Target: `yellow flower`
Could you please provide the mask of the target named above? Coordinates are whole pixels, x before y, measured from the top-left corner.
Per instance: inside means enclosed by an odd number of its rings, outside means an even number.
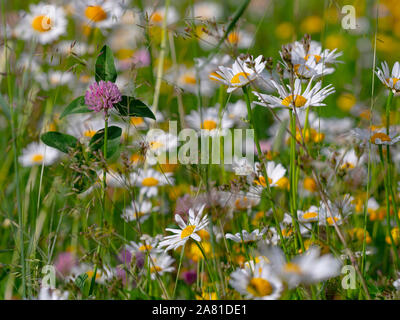
[[[355,96],[349,93],[344,93],[340,95],[337,100],[337,104],[340,109],[346,112],[350,111],[356,103],[356,101],[357,101]]]
[[[202,259],[203,259],[203,255],[196,243],[192,242],[189,247],[189,249],[186,255],[187,255],[187,257],[195,262],[197,262]],[[212,251],[211,244],[208,242],[206,242],[202,241],[201,244],[203,248],[204,252],[208,257],[211,252]]]
[[[327,36],[325,40],[325,44],[326,48],[331,49],[329,50],[334,50],[335,48],[340,49],[344,49],[346,44],[346,41],[344,37],[338,34],[339,35],[331,35]]]
[[[283,22],[276,27],[275,31],[275,35],[280,39],[284,40],[288,39],[292,37],[294,33],[294,27],[292,23],[288,22]]]
[[[317,185],[314,179],[310,177],[306,177],[303,182],[303,187],[307,190],[311,192],[316,192],[317,190]]]
[[[350,237],[357,241],[362,242],[363,242],[364,238],[364,229],[362,228],[356,227],[352,229],[348,231],[350,232],[349,233]],[[369,244],[373,241],[372,240],[368,232],[369,231],[366,231],[366,235],[365,240],[366,238],[366,243]]]
[[[397,227],[396,227],[391,230],[391,235],[393,239],[393,242],[397,245],[399,244],[400,240],[400,229]],[[391,244],[391,240],[389,235],[387,235],[385,241],[386,239],[386,243]]]
[[[321,32],[321,31],[323,27],[323,20],[318,16],[310,16],[306,18],[305,18],[301,24],[300,29],[301,27],[302,32],[312,34]]]

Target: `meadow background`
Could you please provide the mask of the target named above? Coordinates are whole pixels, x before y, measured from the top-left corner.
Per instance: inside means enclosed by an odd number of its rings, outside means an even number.
[[[377,149],[360,148],[358,143],[351,140],[350,129],[386,124],[385,107],[388,91],[373,73],[383,60],[391,66],[400,58],[400,11],[397,1],[251,0],[234,25],[234,30],[244,32],[249,41],[242,46],[225,40],[214,53],[215,44],[204,48],[204,30],[227,28],[236,12],[246,1],[203,2],[207,6],[215,5],[218,10],[211,10],[210,21],[191,18],[192,8],[203,1],[170,1],[169,7],[177,15],[164,29],[159,20],[151,20],[144,12],[166,6],[164,1],[124,1],[122,15],[108,27],[100,27],[85,18],[72,1],[47,1],[63,8],[67,22],[64,33],[51,42],[43,44],[33,38],[25,39],[17,29],[23,14],[40,1],[1,1],[0,20],[0,207],[0,298],[5,299],[40,299],[40,290],[44,265],[56,266],[56,289],[53,298],[86,299],[240,299],[247,298],[229,284],[230,274],[250,260],[257,241],[233,242],[223,234],[275,227],[289,210],[292,194],[286,185],[272,189],[271,197],[278,208],[276,218],[265,195],[252,204],[236,196],[223,205],[218,200],[242,183],[232,170],[218,165],[153,165],[154,171],[170,173],[171,182],[157,188],[157,196],[142,195],[143,185],[126,186],[117,179],[146,170],[144,141],[147,131],[151,125],[168,131],[168,120],[180,120],[195,110],[212,107],[229,97],[229,104],[244,99],[243,93],[227,95],[225,86],[215,81],[207,95],[199,95],[192,81],[180,82],[179,74],[190,68],[192,79],[195,59],[226,54],[234,59],[241,54],[270,57],[276,66],[282,45],[301,40],[306,33],[325,48],[343,52],[333,73],[322,77],[323,85],[333,84],[336,92],[325,99],[326,106],[313,109],[318,118],[335,120],[315,130],[325,133],[325,141],[307,141],[315,159],[299,164],[298,210],[305,210],[321,202],[316,186],[304,184],[312,166],[320,176],[323,187],[332,203],[347,193],[352,196],[351,214],[340,227],[355,258],[363,279],[357,274],[356,288],[347,290],[341,286],[342,273],[325,281],[283,289],[278,299],[399,299],[399,292],[393,283],[398,277],[399,230],[394,230],[388,241],[387,206],[391,212],[390,229],[395,229],[395,207],[386,202],[384,178],[387,174],[381,166]],[[42,134],[49,131],[78,132],[83,137],[105,127],[92,122],[93,128],[82,128],[82,120],[87,114],[60,116],[73,99],[83,95],[94,80],[95,61],[104,44],[111,48],[118,74],[117,84],[123,93],[138,98],[153,110],[157,121],[113,117],[110,121],[124,130],[118,152],[106,162],[101,158],[82,168],[72,155],[60,154],[51,164],[22,162],[21,158],[30,143],[39,141]],[[201,232],[203,253],[192,239],[182,248],[168,252],[171,260],[160,275],[154,276],[154,267],[148,260],[148,253],[140,251],[144,233],[159,240],[170,233],[164,228],[176,228],[174,213],[187,216],[189,208],[198,203],[204,201],[209,221],[218,231]],[[265,142],[265,159],[281,163],[289,171],[290,148],[285,139],[270,132],[271,127],[279,128],[269,109],[256,105],[253,112],[260,140]],[[342,265],[351,265],[350,259],[343,256],[345,248],[332,227],[324,226],[303,237],[342,261]],[[371,152],[377,156],[359,164],[361,174],[338,169],[332,155],[325,154],[324,149],[335,150],[354,148],[358,158]],[[151,205],[145,219],[126,221],[122,217],[133,200],[142,202],[144,197]],[[348,3],[356,8],[357,26],[355,30],[343,30],[341,8]],[[398,147],[393,145],[391,178],[393,195],[398,200]],[[100,188],[102,171],[106,166],[117,178],[107,182],[104,206]],[[301,253],[292,235],[287,233],[286,242],[289,259]],[[395,94],[392,104],[391,124],[398,125],[398,99]],[[241,127],[249,127],[249,121],[242,119]],[[378,204],[368,207],[370,197]],[[334,178],[329,174],[326,166],[334,171]],[[344,121],[352,125],[340,129]],[[133,250],[131,240],[139,245]]]

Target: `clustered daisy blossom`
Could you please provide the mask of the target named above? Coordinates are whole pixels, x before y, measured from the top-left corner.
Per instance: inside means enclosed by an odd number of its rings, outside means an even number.
[[[358,297],[400,297],[400,280],[396,270],[400,240],[400,213],[397,208],[400,192],[397,173],[400,161],[397,98],[400,93],[400,62],[389,65],[385,60],[373,73],[380,81],[382,94],[374,94],[375,108],[371,108],[369,100],[362,100],[368,90],[363,81],[355,84],[341,83],[342,74],[331,76],[339,66],[343,48],[350,38],[328,33],[323,45],[307,35],[275,51],[278,61],[263,55],[237,54],[257,44],[258,37],[242,18],[233,28],[222,20],[228,15],[220,3],[196,1],[193,6],[146,4],[140,11],[128,0],[73,0],[60,5],[41,3],[32,5],[13,19],[6,14],[7,23],[0,28],[7,41],[5,57],[9,49],[16,49],[10,60],[19,72],[12,73],[17,83],[26,71],[33,84],[27,98],[17,85],[14,89],[28,105],[23,111],[14,113],[17,137],[5,155],[1,178],[4,188],[3,207],[13,209],[13,189],[21,185],[22,214],[31,212],[33,196],[40,205],[36,229],[42,239],[53,234],[57,289],[32,286],[32,261],[40,257],[45,241],[35,243],[29,260],[21,249],[21,264],[30,267],[20,273],[33,297],[40,300],[58,300],[85,296],[88,288],[94,298],[109,298],[117,291],[121,297],[272,300],[292,298],[301,299],[314,298],[329,299],[334,290],[335,298],[342,295],[340,273],[341,265],[362,263],[365,285],[353,293]],[[180,135],[172,133],[170,120],[178,119],[181,129],[187,129],[196,142],[225,143],[236,129],[252,129],[257,135],[232,142],[233,147],[243,142],[245,149],[233,154],[233,163],[223,153],[215,152],[220,164],[185,164],[181,157]],[[98,81],[81,66],[92,62],[99,41],[107,41],[119,76],[115,81]],[[324,21],[317,16],[309,16],[298,26],[286,21],[275,30],[276,38],[283,41],[295,37],[297,27],[313,34],[321,32]],[[103,131],[106,119],[122,135],[104,142],[114,154],[98,162],[91,139]],[[8,236],[7,228],[22,223],[20,245],[28,245],[27,232],[35,231],[30,219],[11,214],[0,224]],[[370,45],[366,39],[357,39],[355,69],[370,68]],[[138,100],[154,97],[152,109],[139,102],[122,115],[126,96],[120,92],[128,92]],[[69,144],[71,151],[57,167],[61,152],[40,142],[25,142],[24,137],[38,138],[51,145]],[[211,56],[195,57],[182,44],[182,37],[192,37],[200,49]],[[47,223],[48,210],[59,212],[71,206],[72,212],[58,223]],[[6,298],[19,297],[24,285],[10,277]],[[389,36],[377,44],[377,53],[397,47]],[[14,123],[5,109],[0,113],[0,130]],[[258,15],[259,4],[254,1],[246,9],[247,20]],[[71,230],[72,240],[60,246],[59,230]],[[379,269],[386,275],[385,286],[373,273],[383,258]],[[20,101],[4,95],[5,101],[19,111]],[[381,8],[396,13],[395,1],[386,1]],[[83,89],[87,89],[84,96],[69,104],[71,96]],[[0,247],[6,261],[15,262],[15,257]],[[364,17],[358,17],[357,29],[350,32],[359,32]],[[193,148],[195,157],[202,153],[206,148]],[[68,190],[68,197],[61,201],[57,195]],[[3,145],[7,146],[10,135],[6,132]],[[41,170],[40,181],[36,184],[37,169]],[[79,34],[71,39],[71,33],[78,30]],[[32,53],[26,54],[32,41]],[[43,131],[51,131],[44,139]],[[18,176],[18,164],[23,167]]]
[[[25,40],[33,39],[42,44],[47,44],[56,40],[66,32],[67,22],[64,10],[62,7],[49,4],[40,3],[36,5],[32,4],[29,7],[29,12],[22,12],[22,18],[17,26],[15,31],[18,37]]]
[[[386,87],[394,92],[399,92],[400,90],[400,83],[397,82],[400,78],[400,64],[399,62],[395,62],[391,72],[386,61],[385,61],[381,63],[381,68],[377,68],[375,72],[379,79]]]
[[[202,240],[201,239],[197,232],[205,228],[208,224],[208,220],[207,216],[203,215],[203,211],[206,205],[202,205],[198,210],[190,209],[187,222],[184,221],[180,215],[175,215],[175,221],[179,224],[180,229],[175,229],[167,228],[166,230],[175,234],[173,235],[164,237],[164,240],[159,243],[159,247],[166,247],[166,251],[177,248],[184,245],[190,238],[198,242]]]
[[[334,88],[330,84],[323,89],[321,81],[317,82],[313,87],[313,78],[311,78],[307,86],[303,91],[300,79],[295,79],[293,91],[290,85],[286,85],[286,87],[277,83],[273,80],[270,81],[275,87],[280,97],[277,97],[270,95],[254,92],[260,101],[255,103],[264,106],[273,107],[278,107],[295,108],[300,110],[315,106],[326,106],[323,102],[325,98],[335,92]]]
[[[252,56],[248,56],[238,57],[233,63],[232,67],[228,67],[220,66],[218,70],[214,72],[216,73],[210,75],[210,78],[219,81],[228,86],[227,92],[229,93],[235,90],[248,84],[259,76],[264,69],[266,65],[263,56],[259,55],[255,60]]]

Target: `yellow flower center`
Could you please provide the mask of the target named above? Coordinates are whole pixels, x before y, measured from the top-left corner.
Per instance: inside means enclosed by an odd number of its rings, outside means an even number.
[[[294,99],[292,94],[283,99],[282,101],[282,105],[283,105],[290,107],[293,103],[295,107],[301,107],[305,105],[307,101],[307,99],[300,95],[296,95]]]
[[[353,163],[347,162],[345,163],[341,166],[341,169],[354,169],[354,167],[355,167]]]
[[[215,79],[216,78],[223,80],[222,79],[222,77],[218,74],[215,72],[211,72],[209,76],[210,80],[218,81]],[[212,77],[216,77],[214,78]]]
[[[251,74],[244,72],[240,72],[238,73],[234,76],[232,78],[230,82],[233,84],[239,84],[241,81],[240,77],[242,77],[246,79],[247,80],[248,80],[248,76]]]
[[[258,297],[262,297],[267,296],[272,294],[273,290],[271,283],[265,279],[261,278],[252,278],[249,283],[246,290],[254,296]]]
[[[262,185],[260,186],[266,187],[266,181],[264,176],[259,176],[259,178],[255,180],[254,179],[254,183],[258,184],[256,185]],[[270,184],[272,184],[272,179],[268,178],[269,185]]]
[[[104,20],[107,19],[107,14],[101,6],[88,6],[85,10],[85,15],[90,21],[99,22]]]
[[[393,85],[394,87],[399,80],[398,78],[389,78],[385,80],[389,83],[391,79],[393,81]]]
[[[307,60],[311,57],[309,56],[314,56],[316,63],[318,63],[322,58],[321,56],[317,55],[313,55],[307,54],[304,59],[307,61],[309,61]]]
[[[325,220],[327,221],[329,225],[333,225],[335,223],[333,222],[337,222],[339,219],[338,217],[334,217],[333,219],[330,217],[329,217]]]
[[[139,250],[142,251],[150,251],[153,247],[150,245],[141,245],[143,246],[139,247]]]
[[[162,268],[158,266],[154,266],[156,267],[151,267],[150,269],[150,273],[153,273],[162,271]]]
[[[92,278],[94,274],[94,271],[92,270],[87,271],[86,273],[88,276],[88,278]],[[96,275],[96,277],[94,278],[99,279],[101,277],[101,273],[99,272],[97,272]]]
[[[89,130],[84,131],[83,135],[86,137],[92,138],[95,134],[97,132],[94,130],[89,129]]]
[[[239,34],[236,32],[231,32],[230,34],[229,32],[228,39],[227,37],[229,43],[234,44],[232,45],[237,45],[239,41],[240,37],[239,39]]]
[[[296,263],[290,262],[284,266],[284,271],[288,273],[293,273],[300,274],[302,273],[301,269]]]
[[[162,22],[163,18],[163,15],[158,12],[156,12],[152,14],[150,18],[151,21],[157,23],[158,23]]]
[[[304,180],[303,185],[305,189],[311,192],[313,192],[317,191],[317,185],[313,178],[309,177],[306,177]]]
[[[47,32],[51,30],[53,22],[52,21],[49,16],[42,15],[35,17],[32,22],[32,28],[39,32]]]
[[[310,219],[316,218],[318,215],[318,213],[314,212],[306,212],[303,216],[303,218],[307,220]]]
[[[193,85],[197,84],[195,83],[197,82],[195,77],[191,74],[187,74],[183,76],[183,82],[187,84]]]
[[[183,229],[181,233],[181,239],[183,239],[190,236],[194,231],[195,230],[195,226],[193,225],[189,225]]]
[[[149,143],[151,149],[154,150],[158,149],[164,146],[164,144],[160,142],[157,141],[153,141]]]
[[[375,144],[377,139],[380,139],[383,143],[384,141],[388,142],[392,140],[391,139],[387,134],[380,132],[378,132],[373,134],[370,140],[371,140],[371,142]]]
[[[152,187],[157,186],[159,182],[158,179],[151,177],[147,177],[142,180],[142,185],[146,187]]]
[[[131,124],[135,126],[141,125],[144,121],[142,117],[131,117],[130,120]]]
[[[138,162],[143,160],[143,157],[141,155],[137,154],[133,154],[130,159],[132,163],[138,163]]]
[[[34,154],[31,159],[33,162],[38,163],[42,162],[44,158],[45,157],[41,154]]]
[[[288,228],[282,228],[282,231],[281,229],[282,234],[284,237],[288,237],[292,235],[293,233],[293,232],[292,228],[286,229]]]
[[[211,120],[205,120],[202,125],[202,129],[209,130],[211,130],[216,129],[217,125],[217,123],[215,121]]]

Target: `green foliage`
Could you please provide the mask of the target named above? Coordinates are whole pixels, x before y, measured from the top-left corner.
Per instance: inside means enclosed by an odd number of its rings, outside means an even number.
[[[102,81],[100,80],[115,82],[117,77],[117,73],[115,67],[113,54],[110,48],[106,45],[101,49],[101,50],[95,64],[95,78],[97,82]]]
[[[69,153],[71,149],[75,149],[78,144],[78,139],[70,135],[69,135],[54,131],[50,131],[45,133],[41,136],[41,138],[42,142],[49,146],[57,149],[65,153]]]

